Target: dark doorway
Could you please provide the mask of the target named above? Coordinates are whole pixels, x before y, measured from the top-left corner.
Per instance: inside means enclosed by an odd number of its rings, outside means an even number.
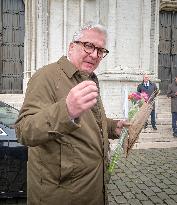
[[[24,24],[25,20],[24,13],[24,4],[23,0],[0,0],[0,93],[23,93],[23,84],[24,50],[24,30],[25,26]]]
[[[172,81],[177,73],[177,12],[169,11],[162,11],[160,12],[159,21],[159,50],[158,57],[159,59],[158,76],[161,81],[159,85],[161,92],[161,94],[166,94],[167,92],[168,86]]]

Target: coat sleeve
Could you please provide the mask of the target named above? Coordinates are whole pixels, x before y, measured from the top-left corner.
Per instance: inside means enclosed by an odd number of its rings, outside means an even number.
[[[138,85],[137,88],[137,92],[140,92],[141,94],[141,85]]]
[[[167,97],[169,97],[173,98],[177,97],[175,94],[175,93],[172,89],[172,85],[169,85],[168,88],[167,93]]]
[[[107,118],[108,133],[108,138],[111,139],[117,139],[120,137],[116,134],[115,130],[117,125],[118,120],[114,120],[109,118]]]
[[[156,84],[154,82],[154,91],[157,91],[158,89]]]
[[[75,122],[71,121],[68,114],[67,107],[65,101],[65,96],[58,101],[56,101],[55,87],[50,84],[55,83],[50,80],[45,75],[41,76],[36,74],[30,81],[27,89],[26,94],[23,105],[20,112],[18,120],[17,119],[15,127],[16,129],[16,134],[19,141],[21,143],[28,146],[35,146],[46,143],[47,141],[56,139],[64,136],[64,135],[73,131],[80,127],[80,124]]]

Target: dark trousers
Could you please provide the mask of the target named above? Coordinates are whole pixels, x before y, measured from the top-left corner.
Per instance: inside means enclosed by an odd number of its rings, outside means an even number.
[[[152,110],[151,113],[151,123],[152,127],[155,127],[156,126],[155,115],[155,110]]]
[[[176,125],[177,121],[177,112],[172,112],[172,125],[173,133],[177,134],[177,123]]]
[[[151,123],[152,127],[156,127],[155,114],[155,110],[152,110],[150,116],[151,114]],[[148,126],[148,122],[146,122],[144,127],[146,128]]]

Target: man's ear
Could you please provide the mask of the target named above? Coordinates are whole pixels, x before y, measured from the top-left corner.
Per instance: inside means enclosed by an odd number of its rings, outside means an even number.
[[[69,48],[73,48],[74,47],[74,43],[72,41],[69,45]]]
[[[72,52],[73,46],[74,48],[74,43],[70,43],[69,46],[68,53],[71,54]]]
[[[72,43],[70,43],[68,49],[68,54],[71,54],[72,51],[71,51],[73,47]]]

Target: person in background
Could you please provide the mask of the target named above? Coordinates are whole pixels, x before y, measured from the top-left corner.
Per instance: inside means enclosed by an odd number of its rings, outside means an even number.
[[[74,34],[73,39],[68,48],[68,55],[62,57],[56,62],[45,66],[37,71],[29,81],[23,105],[16,123],[16,132],[18,140],[23,144],[29,147],[28,154],[27,201],[28,205],[56,205],[60,204],[65,205],[103,205],[107,204],[106,184],[108,177],[107,171],[108,163],[108,138],[114,139],[118,138],[123,126],[129,126],[129,122],[118,120],[113,120],[106,117],[103,105],[101,100],[98,79],[94,72],[98,65],[109,52],[106,48],[107,31],[101,24],[96,24],[91,22],[81,27],[79,31]]]
[[[175,78],[172,83],[168,86],[167,97],[170,97],[171,99],[171,108],[172,118],[172,122],[173,136],[176,137],[177,137],[177,74],[176,74]]]
[[[143,75],[143,80],[141,84],[138,85],[137,90],[137,91],[141,93],[143,92],[147,93],[148,97],[150,97],[153,92],[156,91],[157,91],[157,87],[155,83],[151,82],[148,75],[146,74]],[[151,124],[153,129],[156,130],[157,130],[155,116],[155,104],[154,102],[153,108],[151,112]],[[148,122],[146,122],[144,128],[147,128],[148,124]]]

